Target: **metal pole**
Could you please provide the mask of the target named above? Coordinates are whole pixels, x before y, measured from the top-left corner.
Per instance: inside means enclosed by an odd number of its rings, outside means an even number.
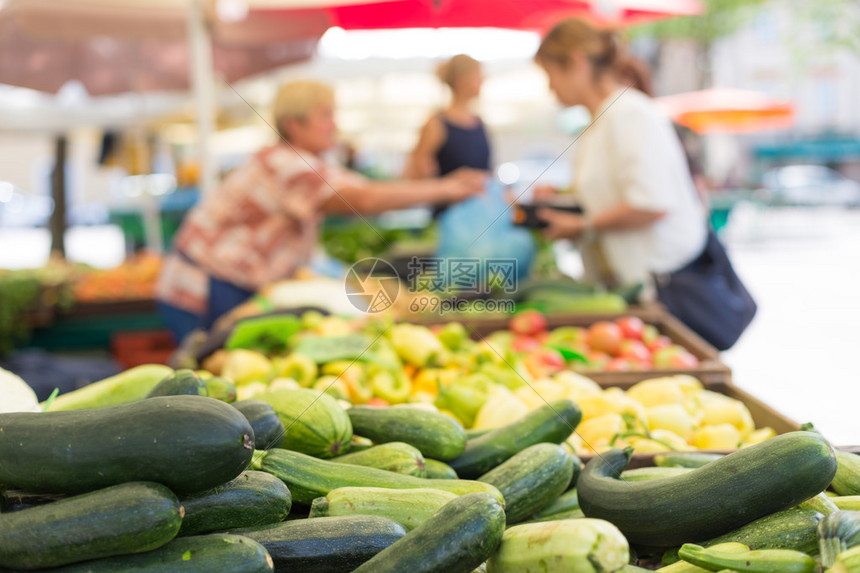
[[[209,16],[213,12],[206,9],[210,3],[206,0],[189,0],[188,37],[191,76],[196,106],[198,133],[198,155],[200,167],[200,192],[202,197],[213,191],[217,184],[216,167],[209,151],[209,142],[215,126],[214,77],[214,63],[212,53]]]
[[[68,145],[68,140],[65,134],[57,136],[55,140],[55,158],[54,167],[50,177],[51,185],[51,193],[54,204],[49,223],[51,238],[51,252],[65,258],[65,245],[64,238],[66,227],[66,186],[65,169]]]

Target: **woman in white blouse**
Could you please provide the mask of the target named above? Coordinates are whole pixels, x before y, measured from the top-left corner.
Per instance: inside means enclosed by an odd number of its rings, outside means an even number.
[[[680,143],[670,122],[646,95],[620,82],[617,73],[624,57],[615,33],[597,29],[583,20],[569,19],[558,23],[544,38],[534,59],[548,74],[550,88],[564,106],[584,105],[592,113],[592,122],[579,137],[574,149],[574,191],[584,210],[584,216],[548,209],[539,210],[539,216],[549,224],[545,234],[550,238],[571,238],[579,241],[588,278],[608,284],[648,283],[654,275],[669,274],[691,264],[702,254],[707,238],[706,215],[696,193]]]

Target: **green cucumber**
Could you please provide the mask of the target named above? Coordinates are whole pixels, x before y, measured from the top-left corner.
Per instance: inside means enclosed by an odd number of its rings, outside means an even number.
[[[392,520],[377,516],[364,515],[326,517],[293,520],[265,527],[236,529],[230,533],[247,537],[263,545],[273,560],[276,573],[328,573],[336,571],[351,571],[406,535],[404,528]]]
[[[596,519],[580,519],[576,520],[560,520],[516,525],[506,530],[499,550],[488,560],[487,573],[507,573],[534,572],[557,573],[580,572],[613,572],[621,570],[629,561],[630,552],[627,540],[612,523]]]
[[[346,454],[332,459],[333,462],[370,467],[407,475],[412,475],[418,477],[426,477],[425,459],[418,449],[408,444],[401,442],[391,442],[372,447],[365,450]]]
[[[200,396],[208,396],[208,390],[206,385],[199,375],[192,370],[185,369],[175,371],[172,375],[167,377],[160,382],[147,394],[146,398],[150,398],[158,396],[191,395]]]
[[[425,458],[425,470],[427,478],[436,479],[458,479],[458,476],[455,470],[445,463],[440,461],[428,458]]]
[[[234,403],[237,398],[237,388],[233,382],[223,378],[212,376],[203,380],[208,392],[208,396],[228,403]]]
[[[561,445],[542,443],[526,448],[489,472],[479,477],[478,481],[491,484],[500,490],[505,500],[505,508],[506,520],[509,525],[525,519],[548,506],[566,490],[573,474],[573,462],[571,454]]]
[[[704,452],[668,452],[654,455],[654,464],[659,467],[673,467],[698,468],[724,457],[724,455]]]
[[[630,482],[617,479],[629,460],[632,450],[610,450],[591,460],[584,469],[577,486],[580,505],[585,515],[608,520],[618,526],[632,543],[656,547],[671,547],[691,540],[702,540],[722,535],[763,516],[789,508],[821,492],[831,481],[836,471],[836,459],[828,442],[818,434],[810,432],[791,432],[743,449],[680,476],[640,482]]]
[[[554,501],[534,515],[534,518],[541,518],[550,517],[554,515],[580,509],[576,489],[571,489],[559,496]]]
[[[149,391],[166,377],[172,375],[173,370],[166,366],[158,364],[148,364],[135,367],[116,375],[93,383],[76,390],[57,396],[49,405],[48,412],[99,408],[119,405],[133,402],[145,398]]]
[[[846,451],[836,450],[836,457],[838,464],[838,468],[830,487],[841,496],[849,496],[860,495],[860,455],[854,454]]]
[[[349,446],[353,435],[353,429],[349,418],[343,408],[330,396],[311,389],[288,389],[275,390],[256,395],[255,398],[270,404],[278,415],[285,429],[280,447],[323,458],[330,458],[345,452]]]
[[[860,511],[860,494],[855,496],[838,496],[830,498],[834,505],[840,510],[849,510]]]
[[[505,528],[505,513],[497,499],[485,493],[471,493],[454,499],[445,505],[431,517],[400,540],[382,551],[358,568],[354,573],[429,573],[434,572],[457,573],[469,573],[490,557],[500,545]]]
[[[384,408],[364,406],[357,406],[346,410],[356,434],[369,439],[378,444],[392,442],[404,442],[417,448],[424,456],[445,461],[462,454],[466,441],[465,431],[462,426],[451,417],[441,413],[412,407],[390,407]]]
[[[434,479],[421,478],[360,466],[352,466],[319,459],[289,450],[276,449],[256,453],[252,467],[272,474],[283,481],[290,489],[294,502],[310,505],[316,498],[325,496],[334,489],[342,487],[377,487],[399,489],[432,488],[451,492],[460,495],[475,492],[482,492],[491,494],[504,504],[504,499],[498,489],[486,483],[466,480]]]
[[[464,453],[458,457],[447,462],[461,478],[473,479],[484,474],[526,448],[539,443],[562,443],[571,435],[581,419],[581,409],[571,400],[559,400],[538,408],[515,422],[468,441]]]
[[[585,518],[585,514],[578,508],[558,512],[554,514],[541,517],[535,517],[522,523],[538,523],[542,522]]]
[[[267,525],[283,521],[289,513],[292,505],[290,492],[286,485],[275,477],[264,472],[246,471],[231,481],[211,489],[181,498],[185,513],[179,535],[183,536],[241,527],[249,527]]]
[[[823,492],[799,504],[797,507],[804,509],[810,509],[818,512],[825,516],[840,510],[833,502],[829,496],[828,496]]]
[[[692,468],[682,467],[642,467],[623,471],[621,477],[626,481],[645,481],[670,477],[674,477],[685,474],[693,470]]]
[[[175,571],[185,573],[264,573],[272,571],[274,566],[271,557],[262,545],[246,537],[227,534],[210,534],[176,539],[157,549],[142,553],[113,557],[71,565],[53,570],[56,573],[163,573]]]
[[[348,515],[376,515],[394,520],[399,523],[408,531],[416,527],[425,521],[448,502],[458,497],[457,495],[443,490],[422,488],[402,490],[383,488],[344,487],[333,490],[324,497],[317,498],[312,503],[309,518]]]
[[[666,552],[663,557],[663,566],[656,570],[661,573],[706,573],[708,570],[697,566],[682,560],[677,556],[680,546]],[[749,551],[749,547],[741,543],[729,542],[712,546],[711,549],[727,553],[745,553]],[[669,554],[669,558],[667,561],[667,554]]]
[[[684,544],[679,551],[680,557],[685,561],[712,571],[719,571],[726,569],[739,572],[762,573],[814,573],[816,569],[815,560],[801,552],[790,550],[756,550],[740,553],[733,553],[725,552],[692,544]]]
[[[131,482],[72,497],[41,506],[3,515],[0,521],[0,566],[18,569],[31,569],[53,567],[87,560],[152,550],[164,545],[176,536],[182,520],[182,509],[176,496],[162,484],[143,482]]]
[[[61,412],[0,414],[0,483],[19,489],[65,493],[88,491],[130,481],[152,481],[164,484],[179,495],[201,491],[231,480],[247,468],[253,454],[253,430],[243,415],[230,405],[211,398],[195,396],[167,396],[152,398],[129,404],[98,409]]]
[[[271,405],[261,400],[250,399],[235,402],[231,405],[239,410],[249,422],[254,431],[255,441],[255,449],[262,450],[280,446],[284,435],[284,426],[279,417]]]

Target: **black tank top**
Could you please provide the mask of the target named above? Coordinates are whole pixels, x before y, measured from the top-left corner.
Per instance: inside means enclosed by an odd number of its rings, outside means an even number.
[[[479,118],[476,126],[468,128],[456,125],[443,116],[439,117],[446,129],[447,136],[445,141],[436,154],[436,158],[439,169],[439,175],[443,176],[461,167],[467,167],[484,170],[490,170],[490,150],[489,143],[483,123]],[[447,206],[439,206],[434,209],[434,217],[439,215],[445,210]]]

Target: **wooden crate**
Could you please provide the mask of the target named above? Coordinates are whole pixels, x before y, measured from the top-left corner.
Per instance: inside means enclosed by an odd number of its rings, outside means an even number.
[[[781,434],[799,430],[800,424],[784,415],[751,394],[726,380],[726,381],[713,383],[709,386],[709,390],[721,393],[745,403],[750,412],[757,428],[768,426],[774,429],[777,434]],[[650,452],[648,453],[634,453],[627,467],[629,469],[654,465],[654,457],[658,453]],[[604,387],[619,387],[626,390],[634,383],[619,383],[617,384],[600,384]],[[590,460],[594,456],[582,456],[583,462]],[[732,451],[719,451],[714,453],[728,454]]]
[[[728,383],[732,374],[730,368],[720,361],[718,351],[659,305],[652,305],[647,307],[631,308],[623,313],[601,314],[561,314],[547,316],[548,327],[572,326],[587,327],[599,321],[613,321],[624,316],[634,316],[655,327],[675,343],[684,347],[700,360],[698,368],[686,369],[658,369],[622,372],[582,371],[583,374],[603,385],[630,384],[651,378],[680,374],[688,374],[696,377],[709,387],[713,384]],[[462,322],[475,339],[486,336],[495,331],[507,329],[510,317],[481,318],[477,317],[458,317],[457,321]],[[447,322],[437,318],[426,324],[437,324]]]

